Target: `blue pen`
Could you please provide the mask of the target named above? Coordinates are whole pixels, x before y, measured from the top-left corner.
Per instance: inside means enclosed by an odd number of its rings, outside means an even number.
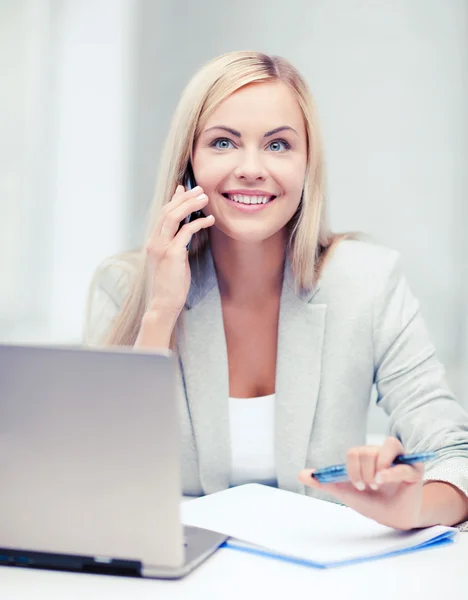
[[[316,479],[321,483],[334,483],[348,481],[349,479],[345,463],[341,465],[335,465],[320,469],[312,473],[312,477]],[[407,464],[409,465],[420,462],[426,462],[432,460],[437,456],[437,452],[422,452],[424,453],[402,454],[397,456],[391,465],[394,466],[401,464]]]

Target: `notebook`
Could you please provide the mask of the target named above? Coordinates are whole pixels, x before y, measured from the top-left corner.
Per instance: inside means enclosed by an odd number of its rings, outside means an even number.
[[[183,524],[216,531],[231,537],[225,545],[232,549],[289,561],[317,568],[330,568],[450,544],[457,540],[458,532],[456,528],[440,526],[405,532],[381,525],[347,507],[287,491],[258,484],[246,484],[186,502],[181,507]]]

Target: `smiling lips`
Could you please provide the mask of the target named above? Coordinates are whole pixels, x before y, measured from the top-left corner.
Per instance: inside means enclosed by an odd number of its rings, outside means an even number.
[[[235,191],[222,194],[229,204],[232,207],[241,212],[247,213],[258,212],[264,209],[272,203],[276,197],[263,191],[241,191]]]
[[[270,203],[277,197],[263,190],[230,190],[227,192],[222,194],[229,202],[233,206],[245,212],[256,212],[265,207],[265,205]]]

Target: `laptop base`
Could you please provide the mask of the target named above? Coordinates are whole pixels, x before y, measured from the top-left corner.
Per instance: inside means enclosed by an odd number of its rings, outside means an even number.
[[[4,566],[97,574],[131,577],[141,577],[171,579],[181,578],[190,572],[218,549],[226,541],[227,536],[214,532],[193,527],[186,527],[184,531],[186,539],[186,561],[181,567],[175,568],[160,566],[144,565],[139,561],[116,559],[111,558],[57,554],[14,549],[0,548],[0,566]]]

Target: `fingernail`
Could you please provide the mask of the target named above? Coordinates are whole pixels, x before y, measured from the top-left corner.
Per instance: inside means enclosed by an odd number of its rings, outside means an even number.
[[[377,473],[374,480],[376,484],[380,485],[381,483],[382,485],[382,478],[380,473],[381,472]]]
[[[365,483],[359,481],[355,483],[355,486],[358,491],[364,491],[366,487]]]
[[[192,190],[193,192],[197,192],[202,190],[201,186],[197,186],[199,185],[195,186]]]
[[[373,491],[377,491],[379,488],[379,486],[375,483],[370,483],[369,486]]]
[[[206,198],[207,197],[206,194],[202,193],[202,194],[196,197],[196,200],[201,200]]]

